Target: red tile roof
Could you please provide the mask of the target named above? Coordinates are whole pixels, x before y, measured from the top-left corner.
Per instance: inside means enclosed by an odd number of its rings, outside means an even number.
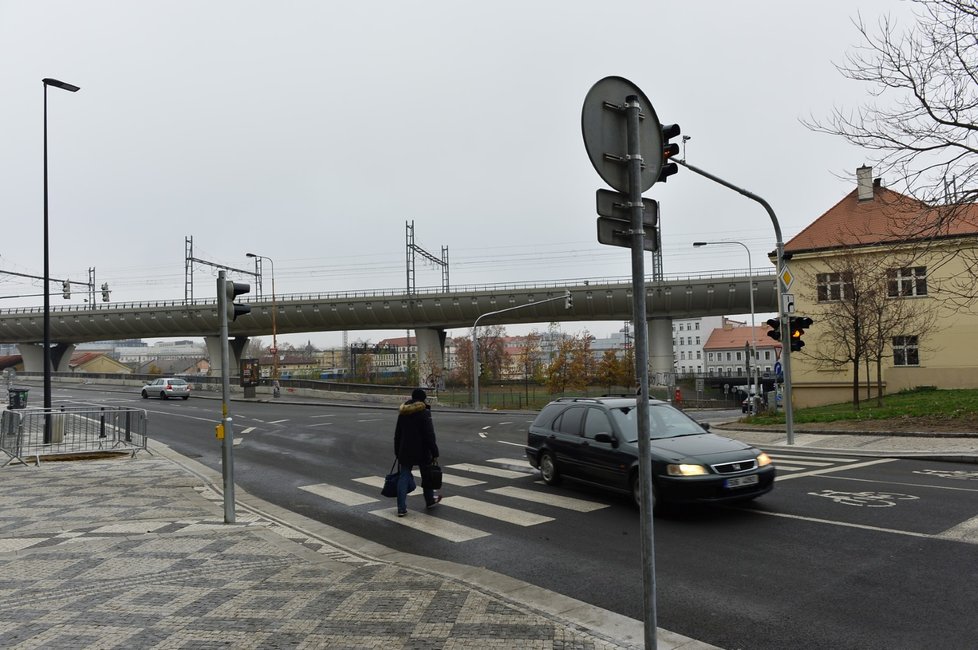
[[[804,252],[836,248],[843,246],[883,244],[937,237],[944,238],[978,234],[978,205],[968,204],[955,207],[952,213],[948,207],[932,208],[917,200],[881,186],[878,178],[873,185],[873,196],[871,200],[860,201],[855,189],[784,245],[786,252]]]
[[[743,348],[747,345],[752,343],[751,326],[744,326],[727,329],[721,328],[714,329],[704,345],[704,350],[714,350],[721,349],[726,350]],[[781,344],[768,337],[765,333],[771,328],[765,324],[754,327],[758,349],[773,348],[780,348]]]

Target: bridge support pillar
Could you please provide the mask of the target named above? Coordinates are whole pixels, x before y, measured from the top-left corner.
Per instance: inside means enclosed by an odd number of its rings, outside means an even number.
[[[420,385],[442,389],[445,385],[444,370],[444,346],[446,338],[446,333],[444,329],[425,328],[427,329],[415,329],[417,345],[417,357]]]
[[[672,330],[672,319],[667,317],[649,317],[648,322],[650,385],[671,386],[674,382],[674,367],[675,369]]]
[[[18,349],[24,363],[24,372],[44,372],[44,352],[42,344],[19,344]],[[70,372],[69,366],[71,358],[76,346],[75,344],[55,343],[51,349],[52,372]]]
[[[229,365],[230,377],[234,378],[238,376],[240,372],[240,363],[241,355],[248,342],[248,337],[234,337],[229,340]],[[205,336],[205,342],[208,353],[212,376],[221,376],[221,359],[222,353],[220,336]]]

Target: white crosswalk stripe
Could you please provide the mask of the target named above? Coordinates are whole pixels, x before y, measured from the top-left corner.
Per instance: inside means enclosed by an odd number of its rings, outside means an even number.
[[[523,458],[499,458],[489,459],[485,462],[497,464],[507,467],[513,467],[526,470],[528,472],[536,471],[524,456]]]
[[[522,478],[527,476],[527,472],[520,472],[492,467],[487,467],[465,463],[448,465],[448,469],[484,474],[504,478]]]
[[[488,490],[486,492],[546,505],[582,512],[588,512],[609,507],[605,504],[549,493],[507,486]]]
[[[352,506],[375,502],[379,500],[375,498],[366,496],[362,494],[327,484],[319,484],[315,485],[300,486],[300,489],[322,497],[345,505]],[[381,486],[383,482],[381,479]]]
[[[404,517],[396,517],[396,507],[371,511],[372,514],[404,526],[454,542],[462,542],[489,536],[490,533],[435,517],[429,516],[422,512],[409,511],[408,515]]]
[[[440,503],[444,506],[458,508],[468,512],[522,526],[530,526],[552,521],[553,518],[532,513],[461,496],[445,497]]]

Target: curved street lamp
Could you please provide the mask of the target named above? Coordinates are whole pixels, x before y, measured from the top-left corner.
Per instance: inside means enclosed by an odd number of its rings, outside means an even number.
[[[257,273],[259,278],[261,277],[261,262],[266,259],[271,267],[272,291],[272,328],[273,342],[271,350],[273,358],[273,366],[272,375],[274,396],[278,396],[279,361],[277,343],[277,312],[274,271],[274,263],[272,259],[268,257],[249,252],[245,255],[256,260]]]
[[[753,274],[750,251],[746,244],[742,242],[733,240],[724,240],[722,241],[699,241],[693,243],[693,247],[697,248],[709,245],[719,245],[736,244],[742,246],[747,253],[748,259],[749,277],[749,295],[750,301],[752,346],[753,366],[753,397],[751,397],[751,411],[753,414],[756,410],[756,399],[759,394],[759,384],[758,359],[755,320]]]
[[[51,410],[51,360],[49,274],[49,238],[48,213],[49,209],[48,192],[48,145],[47,112],[47,86],[53,86],[71,92],[76,92],[81,88],[52,78],[43,78],[42,82],[44,90],[43,111],[43,274],[44,313],[43,320],[43,405],[46,410]],[[45,417],[44,444],[52,443],[51,421],[50,417]]]

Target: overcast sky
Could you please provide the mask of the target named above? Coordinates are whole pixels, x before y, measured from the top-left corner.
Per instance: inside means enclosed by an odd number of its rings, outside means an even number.
[[[585,155],[580,123],[583,100],[593,83],[610,74],[625,77],[645,91],[662,122],[682,125],[688,161],[764,197],[776,211],[786,241],[854,188],[854,171],[868,156],[838,139],[811,132],[799,120],[826,116],[834,106],[856,106],[870,98],[865,87],[844,78],[834,67],[860,39],[852,21],[859,14],[872,21],[887,12],[905,25],[912,17],[907,3],[875,0],[694,2],[460,1],[431,2],[219,1],[196,2],[0,0],[0,129],[1,271],[43,274],[43,78],[50,76],[82,87],[77,93],[48,89],[48,108],[51,277],[87,282],[89,268],[112,289],[112,301],[184,298],[185,239],[192,236],[194,257],[236,268],[253,269],[247,251],[273,259],[277,294],[406,288],[405,222],[414,221],[416,244],[437,256],[448,246],[451,285],[630,276],[629,251],[596,242],[595,190],[606,187]],[[747,268],[747,255],[739,245],[692,249],[694,240],[740,240],[749,246],[754,268],[772,269],[765,255],[776,247],[774,231],[766,212],[754,202],[683,169],[644,195],[660,200],[664,271],[667,275]],[[41,297],[7,298],[40,293],[40,283],[0,274],[0,308],[42,304]],[[216,269],[196,264],[194,296],[213,298]],[[418,259],[417,286],[439,286],[442,273]],[[333,346],[339,333],[288,337]],[[592,324],[591,333],[604,337],[621,323]],[[353,333],[351,339],[404,335],[400,332]],[[77,286],[71,300],[81,303],[86,291]],[[58,288],[51,305],[65,304]]]

